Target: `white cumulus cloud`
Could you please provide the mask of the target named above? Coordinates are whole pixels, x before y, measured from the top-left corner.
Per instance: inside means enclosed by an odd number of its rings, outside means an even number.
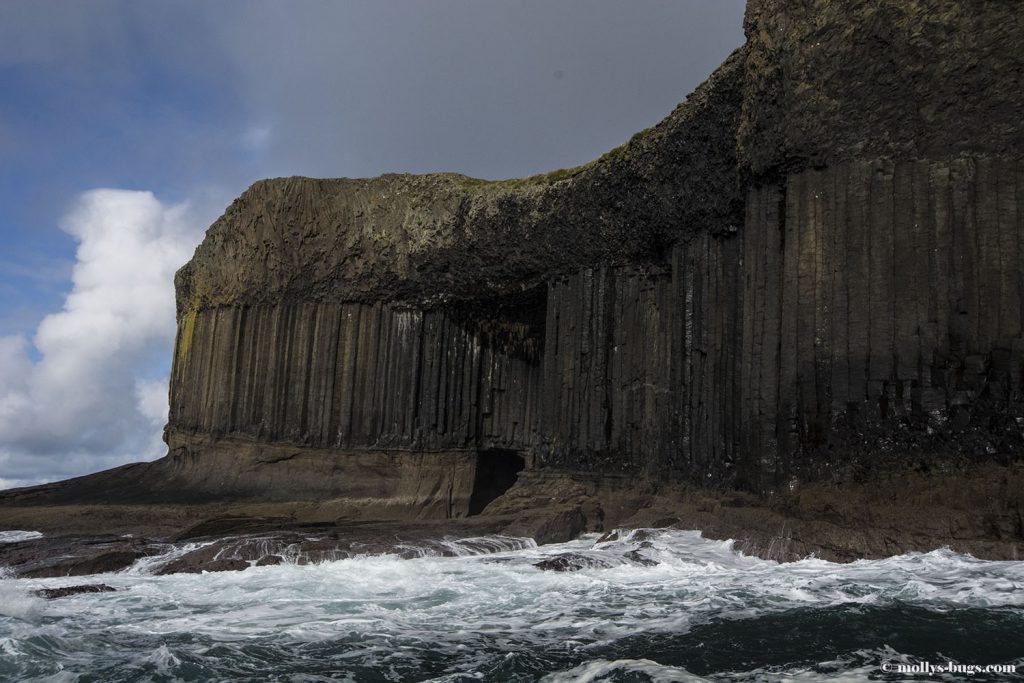
[[[20,336],[0,338],[0,485],[55,479],[163,455],[160,434],[167,412],[167,369],[175,327],[173,272],[188,260],[202,232],[187,204],[166,205],[149,192],[102,189],[82,193],[60,227],[79,241],[71,289],[61,311],[45,317],[31,341]]]

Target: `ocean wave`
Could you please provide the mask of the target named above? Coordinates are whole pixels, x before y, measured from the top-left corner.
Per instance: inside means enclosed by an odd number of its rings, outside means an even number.
[[[0,677],[30,678],[74,672],[114,680],[257,679],[268,671],[315,680],[347,675],[356,680],[541,680],[677,680],[684,675],[722,680],[841,680],[852,671],[877,670],[888,646],[910,658],[941,654],[979,663],[997,663],[1024,656],[1017,634],[1024,628],[1024,562],[986,562],[945,550],[843,564],[813,559],[784,564],[739,554],[731,542],[703,540],[697,532],[645,529],[545,546],[503,536],[449,541],[419,555],[403,551],[306,565],[297,561],[234,572],[156,576],[154,570],[184,548],[173,549],[161,558],[145,558],[124,572],[102,576],[115,592],[78,595],[47,602],[31,595],[35,589],[65,585],[66,579],[3,579],[0,588]]]

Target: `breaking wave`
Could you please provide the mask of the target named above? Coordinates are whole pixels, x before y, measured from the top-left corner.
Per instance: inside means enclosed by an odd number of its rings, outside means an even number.
[[[903,680],[880,670],[883,663],[948,662],[1024,665],[1024,563],[983,561],[944,550],[840,565],[813,558],[783,565],[737,553],[730,542],[709,541],[687,531],[641,530],[599,540],[594,536],[540,548],[527,539],[488,537],[444,542],[434,548],[313,564],[288,563],[233,572],[155,576],[154,571],[180,548],[161,558],[147,558],[124,572],[85,579],[0,579],[0,678],[7,680],[130,681],[274,680],[423,681],[732,681]],[[119,590],[45,601],[34,594],[37,589],[99,580]]]

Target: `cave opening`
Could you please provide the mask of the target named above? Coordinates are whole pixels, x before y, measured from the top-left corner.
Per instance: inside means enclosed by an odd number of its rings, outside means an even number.
[[[488,504],[506,492],[516,481],[525,464],[524,458],[517,451],[508,449],[487,449],[478,451],[474,482],[469,504],[468,514],[472,516],[480,514]]]

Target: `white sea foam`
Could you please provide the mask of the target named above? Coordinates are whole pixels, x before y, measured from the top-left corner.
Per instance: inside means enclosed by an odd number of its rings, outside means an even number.
[[[11,579],[0,579],[0,617],[8,617],[22,621],[35,621],[41,613],[44,603],[43,599],[36,596],[25,589],[21,582]],[[4,629],[0,628],[0,636],[6,644],[5,649],[12,645],[10,639],[3,637],[8,635]]]
[[[945,550],[842,565],[814,559],[782,564],[736,553],[731,542],[703,540],[697,532],[660,531],[599,543],[594,535],[568,543],[538,547],[519,538],[493,537],[446,542],[435,552],[408,560],[395,555],[357,557],[315,565],[288,563],[233,572],[153,576],[153,569],[200,544],[139,561],[130,570],[101,577],[117,592],[85,594],[45,602],[31,593],[39,588],[90,582],[89,578],[0,580],[0,679],[12,669],[22,677],[93,671],[113,680],[174,679],[186,671],[206,671],[201,677],[224,679],[254,677],[275,661],[295,680],[322,680],[362,670],[355,680],[403,680],[422,670],[415,678],[442,681],[515,680],[508,671],[544,671],[550,681],[649,680],[702,680],[655,652],[622,652],[623,644],[679,636],[704,625],[856,605],[867,609],[915,607],[939,614],[957,609],[1020,610],[1024,605],[1024,562],[986,562]],[[816,680],[825,676],[826,664],[757,672],[719,672],[712,678],[727,680]],[[595,565],[571,572],[541,571],[535,563],[566,555],[593,559]],[[837,663],[833,681],[873,667],[880,653]],[[637,556],[657,565],[638,564]]]
[[[11,530],[0,531],[0,543],[9,543],[42,538],[43,534],[37,531]]]
[[[178,546],[168,545],[167,550],[163,553],[142,557],[138,559],[130,566],[118,573],[135,576],[142,576],[151,575],[174,560],[194,551],[211,544],[213,541],[186,543]]]
[[[683,669],[661,665],[651,660],[629,660],[612,661],[600,660],[589,662],[564,672],[559,672],[545,676],[542,680],[543,683],[592,683],[596,681],[607,680],[610,675],[645,675],[650,683],[699,683],[708,681],[709,679],[697,676]]]

